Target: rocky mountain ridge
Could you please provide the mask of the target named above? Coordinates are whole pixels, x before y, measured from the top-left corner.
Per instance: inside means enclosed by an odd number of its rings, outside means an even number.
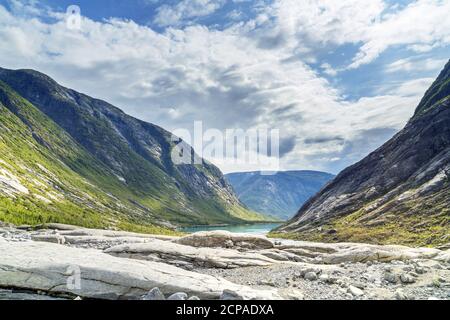
[[[344,170],[319,193],[307,202],[293,219],[276,231],[287,236],[304,239],[327,241],[366,241],[380,243],[399,243],[419,245],[437,245],[448,242],[450,235],[450,69],[450,61],[423,98],[416,111],[414,116],[402,130],[384,145],[356,164]]]

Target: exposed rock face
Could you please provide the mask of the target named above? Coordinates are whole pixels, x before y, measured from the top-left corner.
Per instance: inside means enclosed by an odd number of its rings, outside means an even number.
[[[450,61],[439,77],[424,97],[415,114],[406,127],[383,146],[358,163],[346,169],[341,173],[319,193],[308,201],[293,219],[278,230],[284,232],[297,232],[302,239],[319,239],[331,241],[355,241],[424,244],[442,244],[448,241],[450,230],[450,100]]]
[[[270,175],[263,175],[259,172],[232,173],[225,176],[232,186],[241,201],[247,206],[255,211],[268,214],[279,219],[286,220],[292,217],[304,203],[335,176],[327,173],[314,171],[285,171]]]
[[[234,284],[228,281],[214,277],[188,271],[162,263],[121,258],[116,257],[91,249],[79,249],[50,243],[26,242],[8,242],[0,237],[0,251],[2,255],[0,262],[0,286],[5,287],[23,288],[56,293],[69,293],[77,296],[102,299],[139,299],[154,287],[160,288],[163,294],[170,295],[179,292],[183,292],[205,299],[219,299],[224,290],[234,290],[247,299],[276,299],[280,297],[273,291],[253,290],[247,287]],[[68,278],[76,275],[78,269],[81,279],[79,288],[75,278]]]

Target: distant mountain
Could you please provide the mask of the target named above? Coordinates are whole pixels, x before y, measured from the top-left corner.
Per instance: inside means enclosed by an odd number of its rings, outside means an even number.
[[[14,70],[0,69],[0,220],[20,223],[63,222],[87,226],[115,228],[141,228],[147,226],[156,230],[157,226],[223,223],[240,223],[245,221],[264,220],[264,217],[245,208],[238,199],[218,168],[205,161],[200,165],[174,165],[170,155],[174,146],[171,140],[171,134],[160,127],[139,120],[127,115],[117,108],[105,102],[63,87],[44,74],[31,70]]]
[[[327,241],[365,241],[387,243],[425,245],[436,245],[450,242],[450,61],[423,98],[414,115],[405,128],[380,148],[358,163],[346,169],[341,173],[319,193],[307,202],[293,219],[276,232],[289,232],[289,236],[303,239]]]
[[[285,220],[291,218],[297,211],[299,207],[315,194],[328,182],[335,176],[327,173],[312,171],[287,171],[285,172],[279,172],[273,175],[261,175],[260,172],[236,173],[227,174],[226,177],[234,189],[241,201],[251,209],[260,212]]]

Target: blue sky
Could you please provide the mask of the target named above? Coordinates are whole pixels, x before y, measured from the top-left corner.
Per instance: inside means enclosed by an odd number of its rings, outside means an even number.
[[[191,128],[194,121],[201,120],[206,128],[256,128],[264,126],[281,130],[283,169],[317,169],[334,173],[359,160],[384,142],[404,126],[425,91],[450,57],[450,0],[387,1],[327,0],[173,0],[81,1],[59,0],[0,0],[0,66],[8,68],[34,68],[48,74],[66,86],[109,101],[136,117],[161,125],[168,129]],[[67,6],[79,5],[83,17],[80,30],[66,30],[65,13]],[[256,167],[240,168],[221,164],[223,171],[262,169]]]

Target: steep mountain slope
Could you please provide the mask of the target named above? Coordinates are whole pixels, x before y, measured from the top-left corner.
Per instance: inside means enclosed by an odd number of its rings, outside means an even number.
[[[218,168],[206,162],[201,165],[174,165],[170,155],[174,145],[171,141],[171,134],[161,128],[131,117],[106,102],[92,98],[61,86],[47,76],[32,70],[13,70],[0,69],[0,103],[2,115],[0,119],[1,136],[0,161],[0,201],[5,204],[0,207],[0,220],[27,223],[50,220],[84,225],[88,224],[76,213],[90,212],[88,221],[95,221],[96,226],[122,227],[126,225],[148,225],[234,223],[251,220],[264,220],[262,216],[245,208],[239,201]],[[33,202],[35,215],[24,214],[28,207],[21,202],[26,201]],[[62,203],[73,208],[65,210],[57,209]]]
[[[306,239],[333,241],[365,241],[389,243],[400,243],[426,245],[445,243],[450,241],[450,87],[450,61],[421,101],[414,116],[402,131],[380,148],[358,163],[346,169],[320,192],[305,204],[294,218],[275,232],[291,232],[290,236]]]
[[[298,208],[306,202],[309,198],[315,194],[328,182],[335,176],[327,173],[312,171],[287,171],[285,172],[278,172],[273,175],[261,175],[260,172],[234,173],[225,175],[240,199],[247,207],[256,211],[268,214],[283,220],[289,219],[297,212]]]

